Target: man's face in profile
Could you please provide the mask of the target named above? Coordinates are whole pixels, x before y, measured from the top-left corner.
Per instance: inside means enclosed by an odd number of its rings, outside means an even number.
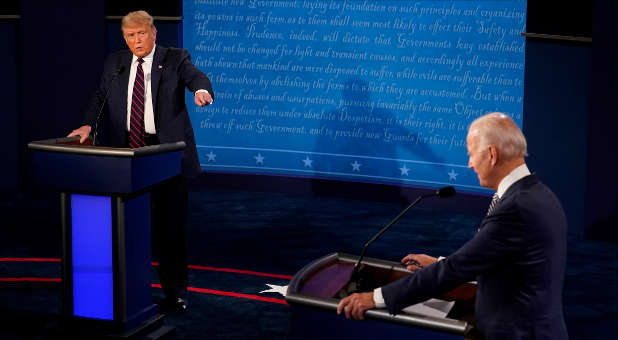
[[[135,56],[142,58],[149,54],[152,50],[154,46],[156,39],[156,33],[153,28],[146,24],[141,24],[143,25],[127,26],[122,28],[125,41],[128,47]]]
[[[466,141],[469,159],[468,167],[474,170],[479,180],[481,186],[489,188],[494,188],[494,183],[492,177],[492,169],[490,161],[489,152],[488,150],[479,148],[480,138],[476,133],[472,132],[467,135]]]

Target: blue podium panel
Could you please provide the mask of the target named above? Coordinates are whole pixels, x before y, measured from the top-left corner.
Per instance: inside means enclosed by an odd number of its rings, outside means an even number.
[[[125,271],[124,275],[126,288],[121,291],[126,292],[127,296],[123,299],[126,303],[126,320],[132,322],[143,321],[142,318],[151,317],[156,310],[152,304],[151,281],[151,232],[150,192],[126,201],[120,199],[123,206],[124,224],[117,226],[124,236],[124,266],[119,266],[119,271]],[[120,225],[122,219],[118,218]]]
[[[79,155],[56,152],[38,152],[33,154],[33,160],[37,184],[67,190],[94,193],[121,193],[125,194],[132,193],[176,175],[180,172],[181,151],[168,153],[144,156],[136,158],[125,157],[90,155]]]
[[[146,189],[150,186],[181,173],[181,164],[182,150],[186,146],[183,141],[143,147],[138,149],[98,147],[79,144],[78,139],[74,138],[62,138],[31,142],[28,146],[33,150],[32,157],[35,183],[47,187],[56,188],[66,192],[77,192],[93,194],[129,194]]]
[[[114,281],[112,243],[112,215],[111,198],[107,196],[99,196],[71,194],[71,215],[72,235],[71,239],[72,251],[73,299],[73,316],[110,320],[114,319],[113,292]]]

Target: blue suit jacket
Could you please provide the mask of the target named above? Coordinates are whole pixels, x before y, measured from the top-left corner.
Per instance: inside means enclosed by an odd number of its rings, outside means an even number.
[[[156,46],[153,61],[151,73],[151,86],[155,126],[158,138],[161,143],[184,141],[186,146],[182,156],[182,173],[187,177],[193,177],[199,174],[201,170],[199,163],[192,126],[187,111],[185,103],[185,87],[193,92],[199,89],[206,89],[215,99],[210,80],[198,69],[192,64],[188,51],[183,49]],[[106,59],[100,83],[86,111],[84,124],[89,125],[94,129],[98,111],[102,104],[108,86],[110,91],[108,100],[102,115],[103,128],[98,137],[103,145],[118,147],[126,147],[127,96],[130,68],[133,54],[128,50],[123,50],[112,54]],[[113,76],[120,67],[124,69],[112,82]]]
[[[567,339],[567,332],[563,317],[562,295],[566,256],[566,219],[560,203],[553,193],[532,174],[519,180],[507,190],[491,214],[485,217],[477,234],[461,248],[448,257],[408,277],[384,286],[382,290],[388,310],[394,315],[406,306],[420,302],[447,291],[465,282],[478,280],[475,313],[477,326],[487,339]]]

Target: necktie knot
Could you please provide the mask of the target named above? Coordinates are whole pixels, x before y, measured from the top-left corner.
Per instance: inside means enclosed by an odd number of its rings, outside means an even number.
[[[143,63],[144,63],[144,59],[142,58],[138,58],[138,60],[137,60],[140,65]]]
[[[492,197],[492,199],[489,206],[487,213],[487,215],[491,214],[498,202],[500,198],[500,197],[496,192]]]

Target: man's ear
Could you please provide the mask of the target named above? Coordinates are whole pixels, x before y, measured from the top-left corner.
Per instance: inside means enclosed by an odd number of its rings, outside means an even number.
[[[499,153],[498,149],[494,146],[489,144],[488,149],[490,156],[490,162],[492,166],[496,166],[496,165],[498,162],[499,157]]]

